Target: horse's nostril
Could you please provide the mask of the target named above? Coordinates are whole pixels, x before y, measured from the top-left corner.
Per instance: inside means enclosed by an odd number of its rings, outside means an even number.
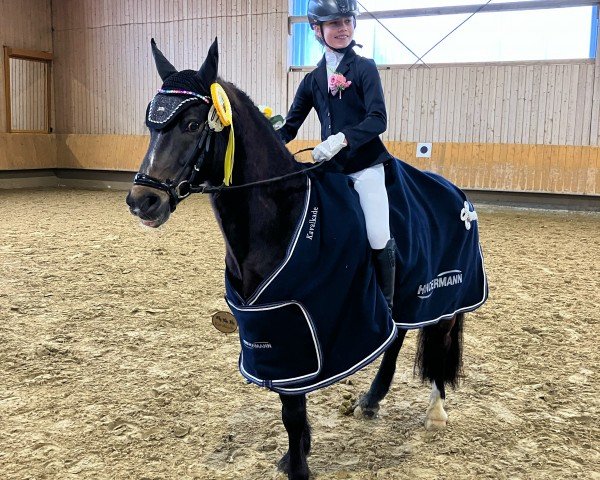
[[[154,207],[158,206],[160,202],[160,197],[154,193],[150,193],[146,195],[142,204],[142,210],[147,211]]]

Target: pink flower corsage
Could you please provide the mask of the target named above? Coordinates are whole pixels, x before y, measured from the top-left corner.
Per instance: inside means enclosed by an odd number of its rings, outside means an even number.
[[[351,81],[347,81],[344,75],[337,73],[335,73],[329,77],[329,89],[332,95],[334,96],[339,94],[339,98],[341,99],[341,95],[344,90],[349,87],[352,83]]]

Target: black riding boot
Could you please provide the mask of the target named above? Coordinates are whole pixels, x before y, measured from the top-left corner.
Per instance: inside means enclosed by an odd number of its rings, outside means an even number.
[[[396,244],[394,239],[390,238],[384,248],[379,250],[373,250],[373,260],[375,268],[377,281],[379,286],[382,291],[391,311],[393,303],[395,280],[395,252]]]

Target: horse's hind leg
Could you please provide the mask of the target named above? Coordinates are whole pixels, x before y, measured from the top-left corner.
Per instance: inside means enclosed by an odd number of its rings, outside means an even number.
[[[445,428],[448,418],[448,416],[444,408],[445,396],[445,390],[444,383],[436,381],[432,382],[432,390],[430,395],[429,404],[426,412],[425,425],[426,429],[429,430]]]
[[[286,473],[289,480],[308,480],[309,476],[309,471],[306,457],[310,450],[311,444],[311,432],[307,417],[306,406],[306,399],[305,395],[279,395],[282,403],[282,419],[285,427],[288,434],[289,444],[288,452],[282,457],[278,463],[278,468]]]
[[[429,404],[426,414],[425,425],[427,429],[445,428],[448,417],[444,409],[445,393],[445,386],[449,385],[453,388],[457,386],[461,372],[462,362],[462,328],[464,314],[459,314],[449,320],[440,322],[435,325],[424,328],[420,333],[415,368],[420,369],[420,375],[423,381],[427,380],[431,382],[432,388]]]
[[[360,397],[358,402],[358,406],[363,417],[367,419],[371,419],[375,418],[379,410],[379,404],[388,392],[395,372],[397,358],[406,334],[406,330],[399,330],[396,338],[384,354],[381,364],[368,392]]]

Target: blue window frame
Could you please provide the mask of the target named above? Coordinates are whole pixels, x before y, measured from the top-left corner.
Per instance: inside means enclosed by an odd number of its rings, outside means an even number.
[[[424,62],[429,63],[516,61],[589,58],[596,58],[598,27],[598,6],[510,12],[478,13],[425,57]],[[381,21],[417,54],[422,55],[446,34],[463,21],[468,14],[402,18],[392,18]],[[362,55],[372,58],[379,64],[412,64],[418,59],[403,47],[376,21],[363,14],[359,20],[355,35],[356,42],[363,44]],[[323,54],[323,48],[316,40],[308,23],[293,23],[291,66],[314,66]],[[401,0],[361,0],[361,4],[371,11],[378,11],[414,7],[415,3]],[[426,0],[418,7],[464,5],[469,2],[480,4],[481,0]],[[306,16],[307,0],[291,0],[291,14],[295,16]]]

